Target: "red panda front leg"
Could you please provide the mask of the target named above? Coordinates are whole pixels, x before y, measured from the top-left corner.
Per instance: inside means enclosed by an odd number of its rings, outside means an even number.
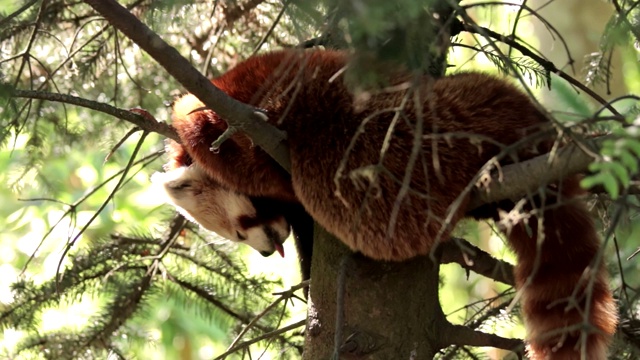
[[[193,95],[189,94],[175,101],[174,108],[173,125],[182,141],[184,147],[192,158],[214,179],[234,190],[249,196],[265,197],[290,202],[298,202],[292,189],[290,175],[262,149],[254,145],[250,138],[245,133],[237,132],[222,143],[218,150],[211,150],[212,143],[218,139],[228,127],[227,123],[211,110],[206,109],[199,111],[195,110],[204,108],[204,104]]]

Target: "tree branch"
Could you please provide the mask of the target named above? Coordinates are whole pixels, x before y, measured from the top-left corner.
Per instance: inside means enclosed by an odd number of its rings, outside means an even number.
[[[462,25],[464,30],[470,33],[478,34],[482,36],[500,41],[519,51],[524,55],[532,59],[542,66],[548,73],[554,73],[568,82],[572,85],[586,93],[601,104],[605,108],[612,112],[614,114],[622,118],[622,115],[607,101],[595,92],[586,86],[556,67],[554,63],[536,54],[532,51],[512,38],[504,36],[487,28],[481,27],[475,24],[467,24]]]
[[[292,330],[296,328],[304,326],[306,323],[306,319],[305,319],[268,333],[259,336],[247,341],[238,344],[234,347],[230,349],[217,357],[213,360],[219,360],[226,359],[228,355],[229,355],[242,349],[246,348],[251,345],[260,341],[274,337],[282,334]]]
[[[524,344],[522,340],[518,339],[504,338],[498,335],[485,333],[480,331],[474,330],[466,326],[450,324],[444,332],[447,334],[442,338],[447,339],[448,345],[471,346],[479,347],[480,346],[487,346],[512,351],[518,353],[524,349]]]
[[[440,253],[440,264],[457,263],[463,268],[484,276],[509,285],[514,286],[515,282],[513,274],[513,265],[495,258],[490,255],[479,248],[460,238],[452,238],[448,241],[440,244],[438,250]]]
[[[122,109],[103,103],[82,98],[70,95],[31,90],[15,90],[12,96],[22,98],[37,99],[65,103],[75,105],[94,110],[110,115],[129,122],[135,125],[141,129],[150,132],[154,132],[177,141],[180,141],[175,129],[166,123],[157,121],[151,117],[145,116],[139,112]]]
[[[289,151],[285,141],[286,137],[284,133],[263,120],[264,114],[258,112],[258,109],[233,99],[215,86],[172,47],[126,9],[114,0],[86,0],[84,1],[102,15],[112,25],[143,49],[189,91],[202,101],[228,122],[229,126],[238,128],[249,135],[255,143],[263,149],[285,169],[290,170]]]
[[[594,159],[592,155],[586,153],[586,149],[597,153],[603,142],[610,136],[604,136],[586,140],[580,143],[571,143],[561,148],[555,153],[547,153],[526,161],[506,166],[500,169],[500,174],[493,174],[489,185],[484,189],[476,189],[472,194],[468,209],[474,209],[482,205],[508,199],[516,200],[528,193],[534,192],[542,186],[562,179],[567,176],[586,171],[589,165]]]

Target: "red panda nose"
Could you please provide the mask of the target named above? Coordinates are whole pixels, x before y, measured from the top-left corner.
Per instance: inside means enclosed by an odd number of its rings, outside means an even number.
[[[280,256],[284,257],[284,247],[279,242],[275,241],[274,242],[273,244],[276,248],[276,250]],[[259,251],[260,255],[264,256],[265,257],[271,256],[273,253],[273,251]]]

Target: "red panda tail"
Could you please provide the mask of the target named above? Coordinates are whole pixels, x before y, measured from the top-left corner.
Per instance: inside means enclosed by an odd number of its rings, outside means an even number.
[[[527,350],[530,358],[536,360],[549,359],[576,360],[583,359],[606,360],[608,344],[617,326],[616,306],[609,288],[607,272],[602,261],[595,261],[601,245],[593,221],[584,204],[574,198],[582,193],[578,183],[578,178],[574,177],[563,181],[556,204],[547,205],[541,217],[534,216],[514,226],[508,235],[509,244],[515,249],[518,260],[515,275],[529,339]]]

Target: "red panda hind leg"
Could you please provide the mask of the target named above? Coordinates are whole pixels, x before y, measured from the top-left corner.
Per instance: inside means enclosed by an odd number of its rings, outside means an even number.
[[[584,204],[574,198],[580,191],[577,179],[573,178],[564,182],[559,205],[551,204],[539,219],[533,216],[526,224],[520,223],[509,230],[508,239],[518,258],[515,275],[528,336],[527,352],[530,358],[536,360],[558,359],[563,360],[603,360],[607,358],[607,347],[618,323],[615,303],[610,291],[606,270],[602,262],[594,266],[594,260],[600,250],[599,239],[593,221]]]

